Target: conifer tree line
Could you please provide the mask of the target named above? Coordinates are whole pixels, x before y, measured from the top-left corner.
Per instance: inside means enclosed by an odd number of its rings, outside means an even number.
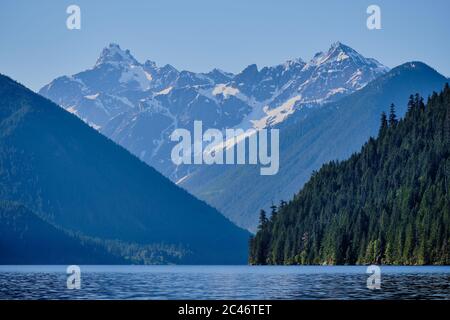
[[[395,114],[395,106],[391,105],[389,114],[382,113],[378,137],[369,139],[360,151],[344,161],[332,161],[313,174],[300,192],[289,203],[283,202],[278,206],[273,206],[270,218],[262,209],[257,233],[249,242],[249,264],[384,264],[405,265],[450,264],[450,91],[448,83],[440,94],[433,92],[426,104],[418,94],[410,96],[407,114],[400,121]]]

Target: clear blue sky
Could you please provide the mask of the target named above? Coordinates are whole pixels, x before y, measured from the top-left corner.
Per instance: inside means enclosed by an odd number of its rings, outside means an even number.
[[[169,63],[180,69],[205,72],[215,67],[237,73],[249,64],[256,63],[259,67],[277,64],[291,58],[300,57],[307,61],[318,51],[326,50],[331,43],[338,40],[352,47],[364,55],[375,58],[387,66],[392,67],[407,61],[420,60],[430,65],[446,76],[450,76],[450,38],[449,0],[418,0],[412,1],[390,0],[344,0],[313,1],[291,0],[228,0],[224,1],[206,0],[150,0],[146,1],[56,0],[27,1],[19,0],[0,0],[0,73],[6,74],[33,89],[37,90],[57,76],[76,73],[91,67],[95,62],[102,48],[112,41],[118,43],[124,48],[128,48],[139,61],[150,59],[161,65]],[[366,25],[366,9],[371,3],[381,6],[382,20],[382,30],[367,30]],[[66,25],[66,9],[71,3],[81,6],[82,30],[67,30]]]

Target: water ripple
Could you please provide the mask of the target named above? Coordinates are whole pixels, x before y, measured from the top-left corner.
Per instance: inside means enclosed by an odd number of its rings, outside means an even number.
[[[382,282],[380,290],[369,290],[366,286],[367,275],[365,267],[356,266],[336,267],[322,267],[318,266],[292,267],[210,266],[81,266],[81,290],[70,290],[66,288],[65,266],[0,266],[0,299],[450,299],[450,267],[382,267]]]

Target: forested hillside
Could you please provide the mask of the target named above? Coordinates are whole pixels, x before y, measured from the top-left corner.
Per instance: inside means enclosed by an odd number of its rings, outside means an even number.
[[[78,232],[72,232],[49,223],[27,208],[19,203],[7,201],[0,201],[0,264],[113,264],[178,264],[191,253],[181,246],[169,245],[160,243],[145,245],[134,243],[129,243],[117,240],[107,240],[85,236]]]
[[[391,106],[390,115],[382,114],[378,137],[369,139],[360,152],[341,162],[332,161],[313,174],[310,180],[292,201],[273,208],[273,215],[267,219],[265,212],[261,212],[260,222],[256,236],[250,241],[250,264],[400,264],[405,265],[450,264],[450,91],[448,83],[440,94],[434,93],[425,104],[419,95],[411,96],[405,118],[399,121],[395,114],[395,106]]]
[[[114,243],[135,244],[155,252],[145,255],[160,257],[161,247],[168,248],[170,257],[174,247],[175,251],[175,262],[187,264],[239,264],[247,262],[247,247],[249,233],[237,227],[224,217],[216,210],[195,198],[121,147],[102,135],[73,115],[46,99],[27,89],[6,76],[0,75],[0,199],[20,203],[43,221],[64,230],[79,234],[90,239],[98,239],[110,249],[123,246]],[[146,263],[174,263],[173,259],[163,262],[159,259],[137,259]],[[125,252],[129,250],[127,245],[119,252]],[[44,249],[41,254],[50,254]],[[101,258],[95,263],[104,263]],[[12,249],[15,243],[9,243]],[[49,248],[54,244],[48,242]]]
[[[107,264],[125,264],[126,260],[119,256],[114,255],[110,253],[103,247],[95,243],[80,240],[45,222],[32,212],[23,206],[19,204],[11,202],[0,201],[0,264],[69,264],[73,263],[84,264],[98,263],[99,262]]]

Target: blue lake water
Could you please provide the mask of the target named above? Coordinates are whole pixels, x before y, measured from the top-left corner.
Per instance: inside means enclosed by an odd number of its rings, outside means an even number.
[[[367,278],[371,275],[366,273],[366,266],[81,266],[81,289],[67,289],[67,282],[66,266],[0,266],[0,299],[450,299],[450,266],[425,266],[415,267],[381,266],[381,289],[371,290],[367,288]]]

